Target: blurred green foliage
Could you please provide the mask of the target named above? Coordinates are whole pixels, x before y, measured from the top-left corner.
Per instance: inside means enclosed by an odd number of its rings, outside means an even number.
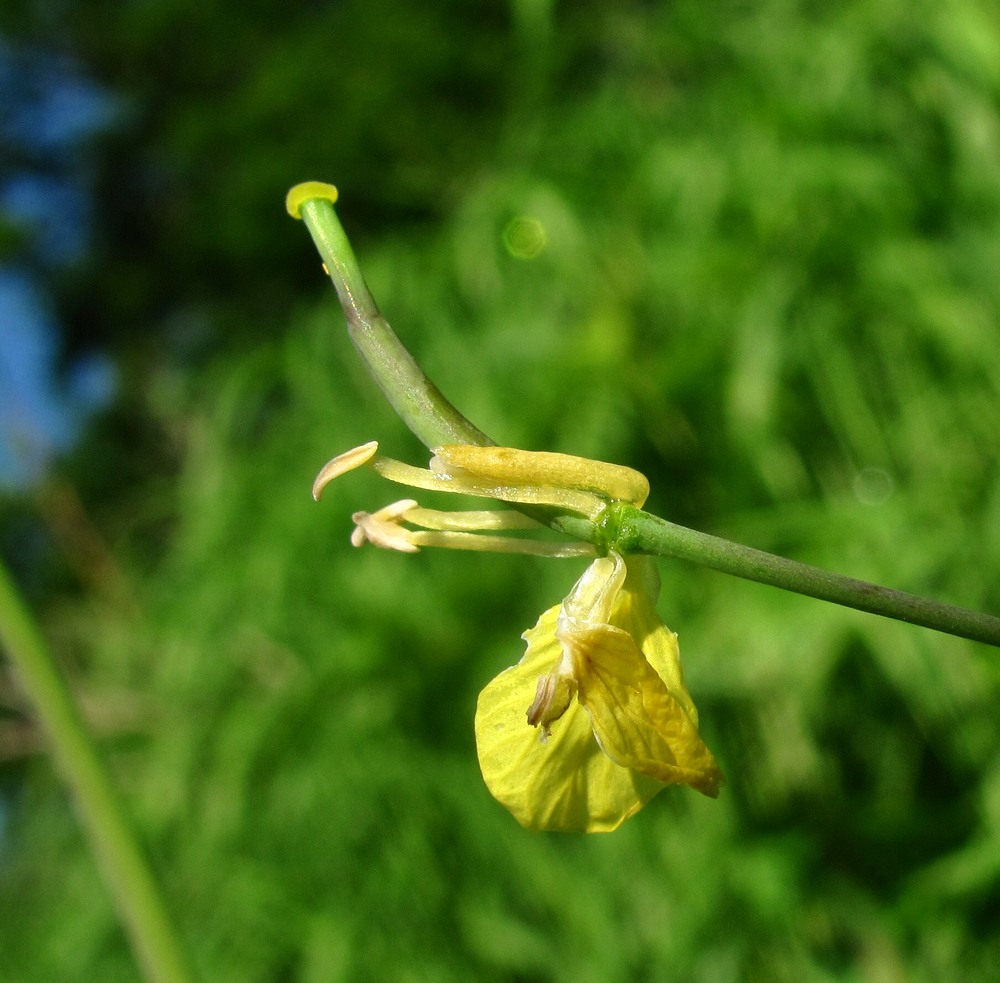
[[[61,10],[60,41],[122,98],[123,116],[94,161],[100,218],[92,256],[57,285],[71,346],[110,345],[123,368],[121,400],[65,468],[108,546],[111,574],[41,600],[47,628],[85,701],[203,977],[219,983],[502,981],[993,981],[1000,961],[1000,661],[992,649],[665,562],[660,612],[680,635],[689,685],[728,783],[717,803],[669,789],[613,836],[582,838],[524,833],[488,795],[477,772],[471,722],[478,688],[522,653],[518,634],[568,589],[579,563],[349,549],[350,511],[382,505],[395,494],[368,473],[342,478],[316,507],[307,494],[313,474],[330,455],[371,438],[415,464],[424,456],[363,376],[304,229],[282,214],[284,190],[304,178],[339,184],[341,214],[381,308],[447,395],[495,440],[630,463],[651,477],[653,512],[769,550],[965,606],[1000,612],[1000,13],[987,0],[721,3],[440,4],[216,5],[160,0],[128,5],[93,1]],[[33,983],[134,980],[135,969],[59,782],[42,756],[18,755],[0,769],[12,803],[0,857],[0,978]],[[503,233],[518,216],[540,222],[546,245],[530,261],[510,254]],[[7,30],[44,36],[55,8],[40,6]]]

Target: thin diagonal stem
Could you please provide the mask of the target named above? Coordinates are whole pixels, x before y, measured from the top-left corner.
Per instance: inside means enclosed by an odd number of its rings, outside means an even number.
[[[301,216],[311,235],[337,291],[347,322],[349,336],[394,410],[421,441],[430,449],[450,444],[493,444],[491,440],[461,414],[426,376],[381,314],[363,278],[349,242],[330,200],[322,197],[302,202]]]
[[[612,521],[616,527],[615,541],[620,549],[686,560],[726,573],[834,603],[1000,647],[1000,618],[837,574],[806,564],[684,527],[626,505],[616,506]]]
[[[134,952],[146,979],[152,983],[189,983],[192,979],[165,905],[122,806],[78,710],[38,628],[4,566],[0,562],[0,643],[9,659],[47,737],[54,760],[70,790],[81,821],[120,914]]]

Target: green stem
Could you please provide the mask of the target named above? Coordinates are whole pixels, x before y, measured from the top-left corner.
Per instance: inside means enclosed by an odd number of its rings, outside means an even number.
[[[2,563],[0,563],[0,643],[5,649],[49,741],[55,761],[69,787],[83,825],[123,921],[133,949],[146,979],[152,983],[188,983],[191,979],[167,911],[123,809],[78,710],[36,624]]]
[[[458,411],[426,376],[381,314],[362,276],[348,239],[335,212],[332,201],[327,198],[309,198],[301,204],[300,214],[308,229],[332,279],[347,320],[348,331],[352,341],[394,410],[421,441],[430,449],[449,444],[490,444],[494,443]]]
[[[604,525],[620,549],[688,560],[719,571],[834,603],[1000,647],[1000,618],[851,578],[680,526],[627,505],[619,505],[610,510]]]

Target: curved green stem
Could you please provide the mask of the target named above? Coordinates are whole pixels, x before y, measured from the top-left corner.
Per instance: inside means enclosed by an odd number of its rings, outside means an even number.
[[[449,444],[469,444],[486,445],[494,443],[458,411],[426,376],[383,317],[364,280],[350,244],[333,207],[337,192],[332,186],[312,182],[292,189],[289,195],[289,211],[304,221],[332,279],[347,321],[349,336],[392,407],[411,430],[430,449]],[[318,195],[297,201],[299,189]]]
[[[605,523],[620,549],[688,560],[719,571],[834,603],[1000,647],[1000,618],[854,579],[687,528],[626,505],[617,505]]]
[[[73,796],[80,818],[119,911],[137,959],[150,983],[188,983],[192,980],[166,908],[104,766],[38,628],[2,563],[0,563],[0,642],[15,669],[47,737],[55,760]]]

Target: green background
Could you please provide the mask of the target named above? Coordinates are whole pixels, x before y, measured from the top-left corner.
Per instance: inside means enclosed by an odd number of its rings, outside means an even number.
[[[338,184],[341,216],[373,292],[400,336],[451,400],[497,442],[628,463],[651,478],[650,510],[676,521],[855,576],[1000,613],[1000,12],[987,0],[544,3],[255,2],[227,7],[185,0],[87,2],[63,9],[32,3],[0,20],[9,37],[65,51],[120,100],[113,124],[88,144],[84,166],[96,206],[91,250],[77,264],[50,273],[68,354],[101,345],[120,366],[118,399],[40,487],[3,501],[1,541],[85,707],[202,977],[214,983],[752,981],[993,981],[1000,962],[1000,659],[994,649],[664,561],[660,614],[680,636],[688,684],[728,783],[717,801],[669,788],[614,834],[590,838],[523,832],[482,786],[471,726],[478,689],[523,653],[519,634],[574,583],[581,562],[441,553],[411,557],[349,547],[350,515],[399,496],[367,471],[340,479],[316,506],[309,483],[329,456],[376,437],[389,455],[421,464],[426,456],[367,380],[306,232],[282,210],[287,187],[310,178]],[[29,983],[136,980],[134,963],[67,799],[8,680],[0,783],[9,806],[0,861],[0,979]],[[512,254],[505,232],[519,216],[542,223],[546,246],[531,260]]]

